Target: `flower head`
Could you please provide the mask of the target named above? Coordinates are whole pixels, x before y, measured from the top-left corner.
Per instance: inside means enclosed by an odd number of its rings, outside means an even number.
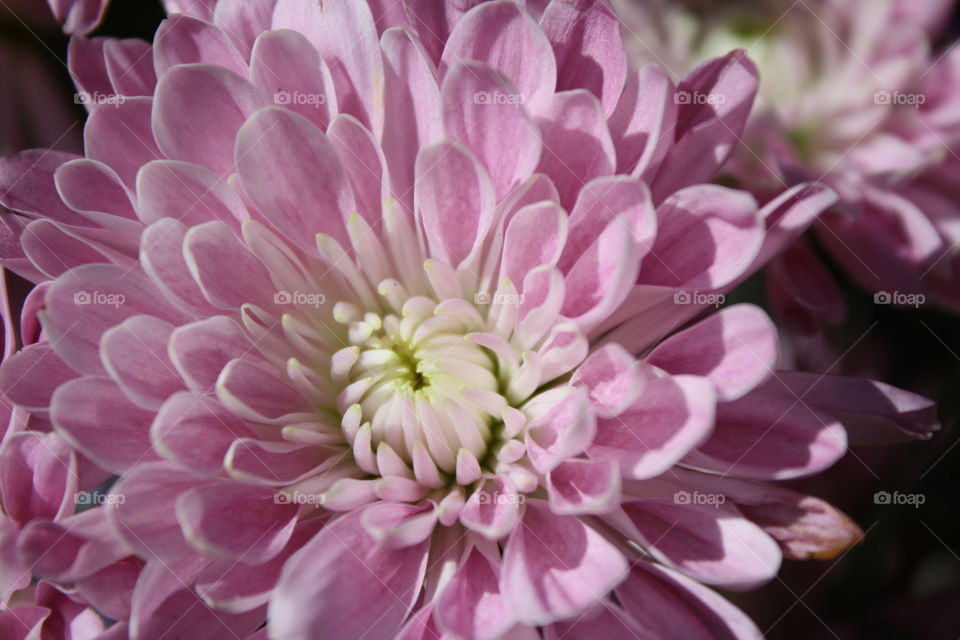
[[[761,310],[746,304],[704,314],[834,200],[819,185],[801,184],[762,209],[745,193],[700,183],[715,174],[747,116],[757,76],[739,52],[698,67],[677,89],[659,69],[628,70],[616,19],[607,4],[550,3],[538,21],[516,3],[500,0],[464,12],[432,3],[411,14],[377,15],[358,2],[219,4],[209,13],[171,15],[154,39],[151,64],[143,64],[144,44],[73,40],[72,63],[82,88],[117,98],[91,107],[84,158],[27,152],[0,165],[8,231],[4,264],[39,283],[23,314],[38,316],[43,335],[0,366],[0,388],[29,419],[29,429],[11,438],[46,438],[101,474],[52,491],[52,502],[119,475],[100,507],[80,512],[23,509],[16,518],[19,557],[36,562],[56,546],[59,560],[36,570],[95,608],[116,603],[123,588],[97,592],[88,579],[107,571],[133,572],[133,602],[108,614],[141,638],[173,628],[212,636],[253,634],[266,618],[270,638],[428,638],[438,630],[461,637],[494,638],[539,627],[600,633],[617,625],[666,637],[664,609],[690,632],[722,637],[760,637],[747,618],[699,583],[746,588],[772,578],[782,558],[835,555],[860,535],[856,525],[823,502],[756,482],[819,472],[845,452],[846,431],[827,411],[856,416],[859,426],[921,432],[930,403],[868,381],[831,381],[860,394],[855,402],[827,394],[817,379],[777,372],[776,331]],[[678,100],[679,91],[714,96],[711,105]],[[795,402],[801,392],[825,405]]]

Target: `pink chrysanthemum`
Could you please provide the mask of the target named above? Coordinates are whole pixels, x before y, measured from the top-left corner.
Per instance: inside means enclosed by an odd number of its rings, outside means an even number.
[[[956,231],[960,210],[943,184],[953,184],[960,133],[957,104],[960,97],[960,50],[952,46],[937,51],[935,42],[955,3],[951,0],[816,0],[799,4],[785,0],[713,3],[655,0],[619,0],[618,4],[631,35],[628,48],[634,60],[661,63],[678,75],[729,48],[743,47],[760,68],[761,83],[758,100],[739,151],[724,170],[761,199],[798,180],[820,180],[837,190],[840,204],[816,225],[818,241],[858,284],[874,292],[884,292],[893,299],[924,300],[955,311],[960,309],[960,242]],[[795,328],[842,320],[844,305],[841,292],[807,246],[800,243],[772,274],[773,295],[784,299]]]
[[[761,209],[747,193],[699,183],[713,177],[747,118],[757,81],[752,65],[737,52],[696,68],[680,88],[724,99],[679,106],[674,85],[657,68],[629,72],[614,15],[605,3],[552,2],[538,18],[503,0],[464,10],[431,2],[410,2],[407,13],[330,0],[215,4],[165,21],[152,46],[130,41],[73,39],[70,62],[80,90],[93,97],[84,157],[29,151],[0,163],[0,200],[8,209],[2,264],[37,283],[21,314],[24,348],[0,367],[0,388],[15,407],[2,448],[0,548],[11,570],[0,575],[4,601],[34,575],[115,621],[101,638],[533,638],[619,637],[758,638],[759,632],[746,617],[703,584],[743,590],[774,577],[782,558],[830,557],[859,538],[857,526],[824,502],[759,482],[814,474],[844,454],[847,428],[874,438],[921,436],[933,427],[931,403],[876,382],[777,372],[777,332],[760,309],[744,304],[709,313],[725,291],[763,264],[834,200],[831,191],[803,184]],[[88,492],[119,475],[108,494]],[[101,506],[74,513],[77,501]]]

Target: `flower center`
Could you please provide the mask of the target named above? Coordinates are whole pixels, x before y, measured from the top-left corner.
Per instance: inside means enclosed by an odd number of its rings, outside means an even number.
[[[474,306],[459,298],[438,303],[424,296],[409,298],[398,312],[351,314],[344,304],[335,310],[335,319],[347,327],[349,346],[335,353],[331,363],[332,378],[343,386],[337,401],[343,416],[342,427],[362,468],[367,451],[374,451],[377,459],[399,457],[406,465],[426,462],[425,453],[441,473],[453,474],[459,465],[477,466],[486,459],[499,427],[499,411],[506,405],[497,376],[497,362],[492,353],[471,338],[474,333],[485,329],[485,322]]]

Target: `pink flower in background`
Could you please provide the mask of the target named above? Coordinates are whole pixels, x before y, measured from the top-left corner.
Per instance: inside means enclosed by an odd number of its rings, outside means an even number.
[[[71,621],[95,609],[118,623],[79,637],[436,638],[560,637],[759,638],[753,623],[705,585],[747,590],[774,577],[783,558],[834,557],[862,535],[855,524],[823,501],[762,482],[813,475],[839,459],[850,437],[893,440],[925,437],[936,427],[931,402],[880,383],[779,371],[776,328],[751,304],[715,309],[727,292],[794,240],[836,197],[820,184],[802,183],[761,207],[746,193],[710,184],[744,127],[756,89],[756,70],[740,51],[703,63],[676,87],[658,67],[629,71],[616,18],[606,3],[551,3],[537,16],[506,0],[462,10],[430,1],[396,13],[362,3],[290,1],[179,5],[153,42],[72,39],[70,66],[89,107],[84,156],[29,150],[0,162],[0,201],[6,208],[2,264],[38,284],[22,309],[24,347],[0,366],[0,389],[15,407],[0,452],[3,520],[1,594],[8,597],[37,575],[37,603],[69,593]]]
[[[824,0],[800,4],[777,0],[756,3],[711,3],[709,9],[694,1],[665,3],[654,0],[622,0],[618,4],[627,25],[629,49],[633,60],[661,63],[679,75],[702,60],[742,46],[759,65],[761,79],[758,103],[743,137],[743,146],[724,170],[762,200],[798,181],[821,180],[837,190],[841,202],[815,226],[818,240],[857,283],[873,292],[924,296],[926,300],[953,310],[960,310],[960,284],[956,276],[959,255],[955,230],[960,211],[936,185],[948,171],[943,162],[954,164],[960,136],[957,106],[960,95],[960,56],[955,48],[936,51],[932,42],[955,4],[949,0],[914,2],[907,0],[854,1]],[[810,276],[824,271],[807,248],[799,247],[771,280],[772,295],[783,299],[791,323],[810,332],[819,321],[838,322],[844,313],[841,294],[830,278]]]

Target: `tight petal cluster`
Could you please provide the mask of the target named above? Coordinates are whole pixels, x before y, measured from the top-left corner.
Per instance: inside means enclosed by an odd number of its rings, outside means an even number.
[[[68,596],[68,614],[101,624],[72,637],[301,639],[617,637],[760,638],[749,619],[709,588],[748,589],[775,577],[783,558],[834,557],[860,537],[858,526],[827,503],[765,482],[816,474],[843,455],[849,438],[921,438],[935,427],[931,402],[877,382],[779,371],[776,328],[759,308],[744,304],[715,309],[726,291],[761,267],[836,199],[819,184],[801,183],[760,207],[751,194],[711,184],[747,120],[758,78],[740,51],[703,63],[676,86],[660,68],[629,69],[614,11],[605,3],[550,2],[540,15],[505,0],[461,10],[452,4],[410,2],[404,12],[353,0],[256,2],[173,3],[153,43],[72,39],[69,61],[80,90],[115,98],[89,107],[84,156],[32,150],[0,161],[4,266],[37,284],[19,312],[23,347],[0,365],[0,388],[12,407],[0,454],[0,595],[11,616],[27,616],[16,596],[33,587],[38,630],[66,618],[47,602]],[[682,92],[713,96],[708,104],[678,99]]]

